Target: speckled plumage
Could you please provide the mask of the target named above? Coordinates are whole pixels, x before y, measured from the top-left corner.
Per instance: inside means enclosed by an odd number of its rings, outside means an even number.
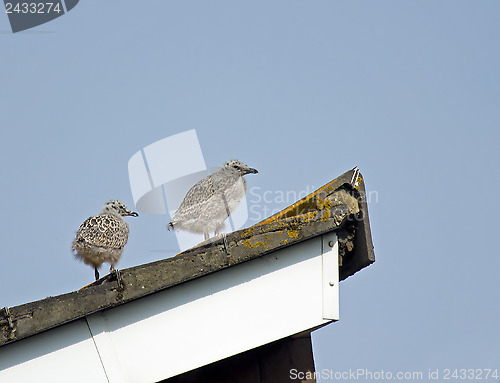
[[[93,216],[85,220],[78,230],[72,247],[75,253],[75,256],[85,263],[94,266],[96,279],[99,277],[98,269],[105,261],[111,265],[111,271],[120,259],[124,247],[128,240],[129,228],[122,216],[139,216],[136,212],[130,211],[122,202],[115,200],[110,200],[104,207],[99,215]]]
[[[171,227],[196,233],[203,233],[206,240],[211,232],[217,233],[224,225],[224,222],[246,194],[247,186],[243,176],[250,173],[259,173],[256,169],[251,168],[237,160],[232,160],[225,163],[220,169],[196,183],[187,193],[180,206],[174,215],[168,227]]]

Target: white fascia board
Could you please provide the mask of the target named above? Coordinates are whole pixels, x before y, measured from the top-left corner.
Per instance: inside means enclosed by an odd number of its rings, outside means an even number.
[[[309,329],[324,325],[338,319],[338,253],[337,238],[333,232],[244,263],[169,289],[116,308],[91,315],[87,319],[99,347],[101,338],[108,338],[101,344],[112,345],[112,350],[102,350],[101,357],[109,355],[111,359],[102,361],[106,369],[110,366],[113,372],[109,376],[117,376],[116,382],[149,382],[162,380]],[[115,374],[118,359],[121,374]],[[99,330],[94,331],[94,323],[99,323]]]
[[[0,381],[37,381],[40,375],[44,381],[59,382],[74,381],[124,383],[154,382],[171,377],[283,338],[338,320],[338,245],[335,233],[329,233],[295,245],[142,298],[117,307],[92,314],[83,319],[0,348]]]
[[[338,320],[339,318],[339,271],[338,267],[339,261],[338,243],[336,235],[333,233],[322,236],[322,281],[323,303],[323,319]]]
[[[99,383],[104,383],[108,382],[103,366],[85,320],[82,319],[25,339],[0,347],[0,382],[42,382],[65,383],[69,382],[84,383],[92,382]]]

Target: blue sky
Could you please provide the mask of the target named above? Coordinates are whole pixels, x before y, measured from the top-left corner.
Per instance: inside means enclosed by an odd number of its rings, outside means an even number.
[[[341,284],[341,321],[313,333],[313,344],[317,370],[424,371],[450,368],[500,368],[499,293],[498,208],[500,120],[500,26],[498,1],[421,1],[415,2],[369,1],[172,1],[86,0],[62,17],[26,32],[11,34],[6,15],[0,17],[0,45],[2,52],[0,79],[0,154],[2,267],[0,306],[12,306],[78,289],[93,280],[93,269],[74,260],[70,250],[73,237],[82,220],[98,212],[107,199],[118,198],[133,208],[127,170],[128,158],[145,146],[182,131],[196,129],[207,166],[216,167],[235,157],[260,171],[246,178],[254,193],[296,193],[317,188],[357,165],[373,197],[368,205],[377,262]],[[174,235],[165,231],[168,216],[145,215],[129,219],[131,235],[119,267],[124,268],[172,256],[178,251]],[[295,200],[258,203],[253,195],[248,202],[262,217],[250,213],[249,226],[264,217],[264,210],[282,209]],[[172,167],[183,158],[172,158]]]

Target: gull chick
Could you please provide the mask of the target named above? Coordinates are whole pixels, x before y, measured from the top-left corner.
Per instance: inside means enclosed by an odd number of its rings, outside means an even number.
[[[95,278],[99,280],[99,274],[98,269],[105,261],[111,265],[110,271],[114,271],[114,267],[120,259],[124,247],[127,242],[129,230],[127,224],[122,217],[125,216],[138,216],[138,213],[131,211],[120,200],[111,200],[104,205],[100,214],[90,217],[84,221],[78,230],[72,245],[75,256],[85,263],[93,266],[95,270]]]
[[[168,226],[168,228],[180,229],[195,233],[203,233],[206,241],[209,237],[209,233],[213,232],[216,234],[224,227],[224,222],[246,194],[247,188],[246,182],[243,178],[244,175],[252,173],[259,173],[256,169],[251,168],[237,160],[230,160],[223,165],[220,169],[196,183],[187,193],[185,197]]]

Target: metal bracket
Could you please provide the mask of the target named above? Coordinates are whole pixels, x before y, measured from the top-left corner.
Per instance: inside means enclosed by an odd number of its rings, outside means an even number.
[[[354,172],[352,178],[350,182],[350,184],[354,187],[358,186],[358,178],[360,171],[358,167],[356,166],[353,170]]]

